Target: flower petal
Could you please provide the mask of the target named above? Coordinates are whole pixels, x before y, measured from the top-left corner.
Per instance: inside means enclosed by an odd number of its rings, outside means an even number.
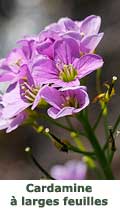
[[[9,125],[11,121],[10,119],[6,120],[1,118],[0,121],[0,130],[2,130],[6,129]]]
[[[59,105],[63,102],[60,96],[60,92],[54,88],[46,86],[41,92],[41,97],[47,102],[51,105],[55,107],[55,108],[59,110],[60,109]]]
[[[62,64],[60,63],[65,64],[72,64],[73,60],[77,57],[79,57],[79,46],[77,42],[78,41],[76,41],[72,38],[68,37],[70,38],[64,38],[55,42],[54,49],[54,58],[56,63],[59,64],[59,63]]]
[[[65,82],[59,79],[55,79],[57,80],[54,80],[54,82],[52,86],[53,87],[64,87],[62,88],[67,87],[74,87],[80,85],[80,83],[79,79],[75,79],[75,80],[69,82]]]
[[[0,82],[4,82],[11,81],[15,78],[15,74],[14,73],[9,71],[4,71],[6,72],[2,72],[0,75]]]
[[[3,116],[4,119],[5,117],[5,119],[14,117],[19,114],[19,113],[23,111],[31,105],[29,103],[25,103],[25,102],[21,100],[22,101],[17,101],[12,104],[8,104],[8,106],[4,107],[2,112]]]
[[[42,84],[48,84],[54,82],[54,79],[57,79],[58,71],[55,66],[54,62],[50,59],[49,58],[44,56],[39,56],[41,57],[36,58],[33,64],[32,69],[32,75],[34,79],[34,81],[36,85],[36,86]]]
[[[92,16],[89,16],[83,20],[83,21],[80,28],[80,32],[85,34],[85,36],[97,34],[99,31],[101,23],[101,19],[100,16],[90,15]]]
[[[103,65],[103,61],[102,57],[99,56],[94,54],[90,54],[82,56],[80,59],[75,59],[73,64],[74,66],[78,71],[78,75],[79,79],[80,79],[91,73],[95,70],[97,70],[97,69],[102,67]]]
[[[25,112],[21,112],[21,113],[11,120],[11,122],[8,127],[6,131],[6,133],[8,133],[14,130],[19,127],[22,123],[27,117],[27,113]]]
[[[14,117],[24,110],[31,105],[29,104],[31,103],[28,103],[22,100],[21,96],[19,83],[17,83],[13,89],[14,90],[10,90],[12,91],[6,93],[3,95],[1,103],[4,107],[2,110],[2,115],[4,119],[6,119]]]
[[[79,41],[80,42],[82,38],[82,37],[79,32],[74,31],[71,31],[67,32],[61,35],[61,37],[70,37],[74,39]]]
[[[38,104],[41,98],[42,94],[44,90],[45,89],[47,89],[45,88],[49,86],[44,86],[42,87],[41,87],[36,96],[32,106],[31,109],[34,110]]]
[[[66,116],[71,115],[73,114],[73,110],[76,108],[70,107],[64,107],[63,109],[59,110],[53,107],[52,107],[48,109],[48,114],[51,118],[55,119],[59,119],[58,118]]]
[[[104,33],[100,33],[96,35],[93,35],[83,38],[80,44],[80,52],[86,53],[90,53],[93,52],[103,37]]]
[[[49,56],[51,58],[53,58],[53,42],[49,37],[48,39],[44,41],[39,43],[36,48],[39,54],[41,54]]]
[[[87,171],[87,167],[85,163],[81,161],[75,160],[69,160],[68,162],[63,165],[57,165],[53,166],[50,172],[50,173],[52,176],[53,177],[57,180],[84,180],[86,176]]]
[[[71,19],[67,17],[63,17],[65,18],[61,18],[58,22],[58,23],[64,31],[69,31],[74,30],[74,31],[78,30],[77,24],[75,24],[75,22]]]

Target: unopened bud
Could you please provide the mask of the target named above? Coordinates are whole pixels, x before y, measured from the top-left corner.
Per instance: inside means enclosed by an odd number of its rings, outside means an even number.
[[[31,148],[30,147],[26,147],[25,150],[25,152],[30,152],[31,150]]]
[[[40,126],[37,128],[37,132],[40,133],[44,130],[44,127],[43,126]]]
[[[49,128],[45,128],[45,133],[49,133],[50,131],[50,129]]]
[[[117,80],[117,76],[113,76],[112,78],[115,82]]]

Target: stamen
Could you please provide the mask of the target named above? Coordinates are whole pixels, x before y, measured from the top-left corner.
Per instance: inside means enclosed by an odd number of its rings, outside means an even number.
[[[67,106],[72,107],[79,108],[80,106],[80,105],[76,97],[75,96],[73,97],[67,96],[65,99],[64,103],[61,104],[63,108],[64,107],[69,107]]]
[[[36,96],[29,90],[27,90],[26,89],[25,94],[27,94],[33,98],[34,100]]]
[[[40,89],[35,88],[31,89],[33,90],[33,92],[37,94],[39,90]]]
[[[79,106],[77,99],[78,98],[74,98],[75,106],[75,108],[78,108],[78,104]]]
[[[26,95],[23,96],[30,102],[33,102],[33,99]]]
[[[60,71],[59,78],[65,82],[69,82],[74,80],[75,79],[77,75],[77,70],[71,65],[73,64],[68,64],[70,65],[64,65],[62,70]]]
[[[18,66],[20,66],[21,62],[21,58],[19,58],[15,64]]]
[[[39,88],[34,88],[33,84],[31,87],[25,80],[22,85],[21,83],[21,88],[23,91],[23,93],[21,95],[30,102],[33,102],[34,101],[37,94],[39,90]]]
[[[25,86],[30,90],[32,91],[32,89],[28,83],[26,82],[23,83],[24,85]]]

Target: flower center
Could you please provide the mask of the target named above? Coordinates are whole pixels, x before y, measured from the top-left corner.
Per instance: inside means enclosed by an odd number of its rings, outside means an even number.
[[[36,95],[37,95],[40,88],[38,87],[34,88],[36,87],[31,86],[25,81],[22,85],[21,83],[21,88],[23,92],[22,91],[22,96],[23,96],[26,101],[27,99],[27,102],[32,103],[33,103],[36,97]],[[46,106],[47,104],[47,102],[42,98],[41,97],[38,103],[38,105],[36,106],[41,108]]]
[[[29,85],[28,84],[26,81],[22,84],[21,83],[21,88],[23,92],[22,95],[26,100],[27,98],[27,101],[32,102],[34,101],[37,94],[39,90],[39,89],[32,87]]]
[[[14,67],[20,67],[22,62],[22,59],[21,58],[17,58],[17,59],[12,61],[10,64],[11,65]]]
[[[70,107],[79,108],[80,106],[78,101],[76,97],[72,97],[68,96],[65,98],[65,102],[61,105],[64,107]]]
[[[59,78],[65,82],[69,82],[74,80],[76,78],[77,74],[77,70],[70,64],[68,65],[64,65],[62,71],[60,71]]]
[[[16,64],[19,68],[21,64],[21,58],[20,58],[16,61],[15,65]]]

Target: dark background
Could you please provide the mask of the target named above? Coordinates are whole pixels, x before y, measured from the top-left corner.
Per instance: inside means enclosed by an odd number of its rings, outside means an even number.
[[[91,14],[100,15],[102,18],[102,22],[101,31],[104,31],[105,35],[101,43],[97,49],[97,52],[103,56],[105,62],[102,74],[103,81],[110,81],[112,76],[114,75],[118,76],[117,89],[117,95],[113,98],[109,108],[110,108],[109,117],[109,125],[113,125],[114,122],[120,111],[120,84],[119,80],[120,76],[120,9],[120,0],[47,0],[0,0],[0,58],[4,57],[15,45],[16,40],[20,39],[23,35],[36,34],[40,32],[43,28],[45,26],[52,22],[57,21],[60,17],[67,16],[71,18],[80,20]],[[23,128],[21,127],[14,132],[6,135],[4,131],[0,133],[0,179],[38,179],[42,176],[40,172],[23,150],[27,146],[32,146],[34,155],[41,164],[48,170],[49,170],[51,166],[57,163],[62,163],[69,159],[75,158],[80,159],[79,155],[73,154],[65,154],[57,150],[48,139],[37,135],[32,128]],[[113,170],[116,175],[117,179],[120,179],[120,147],[119,143],[120,137],[116,138],[117,147],[118,147],[113,164]],[[95,72],[89,77],[88,88],[91,98],[95,96]],[[92,105],[91,119],[92,123],[96,118],[97,110],[98,106]],[[104,143],[104,137],[102,123],[97,130],[99,138]],[[87,179],[94,179],[94,175],[89,171]],[[56,128],[56,132],[63,137],[64,133]],[[1,84],[1,89],[5,89],[5,84]],[[76,124],[76,126],[80,126]]]

